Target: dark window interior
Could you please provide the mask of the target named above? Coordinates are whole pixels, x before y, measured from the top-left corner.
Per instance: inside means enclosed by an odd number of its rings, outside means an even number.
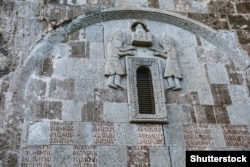
[[[155,114],[155,110],[154,97],[152,83],[151,74],[149,69],[145,66],[142,66],[137,69],[137,85],[139,109],[139,113],[142,114]]]

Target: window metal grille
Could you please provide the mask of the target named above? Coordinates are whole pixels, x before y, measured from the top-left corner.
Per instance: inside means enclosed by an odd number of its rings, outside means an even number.
[[[155,110],[154,97],[152,81],[151,76],[150,70],[145,66],[142,66],[137,69],[137,89],[138,97],[139,109],[139,113],[144,114],[155,114]]]

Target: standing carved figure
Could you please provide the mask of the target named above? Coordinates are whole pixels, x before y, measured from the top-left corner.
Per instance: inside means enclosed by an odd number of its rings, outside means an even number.
[[[159,56],[166,59],[166,63],[164,75],[164,78],[166,78],[169,84],[168,90],[172,89],[173,90],[177,90],[181,89],[180,80],[182,77],[178,62],[178,58],[177,53],[173,45],[173,42],[171,38],[165,34],[164,34],[160,40],[159,45],[160,43],[161,50],[154,49],[150,49],[155,51],[154,56]]]
[[[120,62],[120,57],[126,56],[128,55],[133,56],[135,53],[131,50],[135,50],[135,47],[131,47],[123,48],[123,46],[124,42],[122,38],[122,32],[120,31],[118,31],[111,35],[110,37],[107,44],[107,56],[108,58],[106,62],[105,71],[105,76],[109,77],[108,81],[108,85],[109,87],[117,89],[118,88],[122,88],[121,83],[121,77],[125,75],[126,74]]]

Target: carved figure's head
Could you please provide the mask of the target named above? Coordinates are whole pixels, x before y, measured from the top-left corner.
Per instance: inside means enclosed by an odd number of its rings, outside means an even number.
[[[138,32],[145,32],[144,27],[143,29],[142,23],[141,25],[140,23],[136,25],[135,31]]]
[[[166,34],[163,34],[163,35],[160,41],[160,46],[166,50],[171,50],[173,46],[173,42],[171,38]]]
[[[123,44],[122,33],[121,31],[118,31],[114,33],[112,37],[112,41],[111,39],[113,45],[116,47],[122,47]]]

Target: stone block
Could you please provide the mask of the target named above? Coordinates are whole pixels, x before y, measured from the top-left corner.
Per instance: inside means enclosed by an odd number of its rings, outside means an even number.
[[[37,117],[39,119],[57,119],[61,120],[62,118],[62,102],[60,101],[40,101],[38,105],[40,106],[38,106]]]
[[[190,113],[190,109],[188,105],[169,104],[166,105],[167,109],[168,123],[190,123],[192,122]]]
[[[187,125],[183,125],[184,137],[186,144],[186,146],[193,147],[197,147],[197,146],[201,147],[205,147],[205,148],[213,146],[212,145],[212,139],[211,132],[208,126],[208,124],[194,125],[196,124],[185,124]]]
[[[27,146],[23,148],[22,149],[21,162],[21,166],[51,166],[51,157],[52,153],[51,146],[47,145],[41,145],[39,146]]]
[[[86,50],[85,47],[85,42],[70,42],[70,45],[72,49],[71,50],[71,57],[80,58],[88,58],[88,55],[86,55],[85,50]]]
[[[65,121],[81,121],[81,112],[83,104],[82,102],[79,102],[71,100],[65,100],[64,102],[63,100],[62,115],[62,120]]]
[[[105,122],[129,122],[128,113],[128,104],[126,103],[119,103],[105,102],[103,105],[103,114],[104,112],[103,118]]]
[[[237,3],[236,6],[237,12],[240,13],[248,13],[246,14],[250,13],[250,3],[248,2],[240,2],[242,3]]]
[[[150,163],[152,167],[170,167],[171,165],[170,157],[168,148],[166,147],[150,147],[149,149],[150,159]]]
[[[215,105],[214,107],[214,111],[217,125],[218,124],[230,124],[230,122],[227,110],[225,106],[221,105]]]
[[[94,89],[96,86],[96,81],[94,80],[80,79],[76,79],[75,82],[75,91],[74,89],[75,99],[78,101],[94,101]]]
[[[169,150],[171,162],[171,166],[174,167],[185,167],[186,161],[186,147],[169,147]]]
[[[115,143],[116,145],[129,146],[133,146],[137,145],[137,139],[135,134],[137,134],[137,132],[136,125],[127,123],[117,123],[114,125],[115,129]]]
[[[232,103],[235,104],[250,104],[250,99],[247,86],[243,85],[230,85],[228,86],[231,97]]]
[[[148,7],[148,0],[141,0],[137,1],[129,0],[116,0],[115,2],[116,6],[123,7]]]
[[[57,122],[51,121],[50,124],[50,144],[73,144],[74,136],[74,126],[73,122],[67,121],[61,122]]]
[[[93,144],[96,145],[113,145],[115,142],[114,125],[113,123],[93,123],[92,126],[92,134]]]
[[[86,38],[88,42],[104,42],[104,36],[103,32],[104,34],[103,29],[104,29],[102,25],[91,25],[93,26],[88,26],[86,29]]]
[[[223,131],[221,125],[214,125],[210,124],[209,127],[211,133],[213,146],[214,148],[225,147],[226,147],[226,143],[225,143]]]
[[[31,145],[48,145],[50,140],[49,141],[50,131],[50,123],[48,122],[35,122],[35,123],[30,125],[29,127],[28,138],[28,144]]]
[[[74,122],[74,143],[78,145],[91,145],[92,143],[92,130],[91,132],[92,127],[91,123],[87,122]]]
[[[234,147],[249,148],[250,146],[250,141],[249,143],[250,138],[247,126],[243,125],[223,125],[222,128],[224,136],[224,137],[226,144],[227,147]]]
[[[127,161],[127,151],[126,147],[112,146],[98,146],[97,149],[97,154],[98,158],[97,161],[97,166],[106,167],[117,167],[128,166]]]
[[[196,118],[196,122],[199,123],[216,123],[215,115],[213,106],[211,105],[194,105],[193,108],[194,106],[194,111]]]
[[[49,96],[53,98],[64,99],[73,99],[75,95],[75,83],[74,79],[70,78],[69,79],[61,80],[55,79],[51,79],[49,92]]]
[[[31,79],[27,86],[26,90],[27,94],[26,93],[27,97],[34,98],[40,97],[41,98],[45,96],[46,90],[46,86],[47,88],[46,82],[45,82],[41,80],[35,79]]]
[[[165,145],[168,146],[183,146],[187,145],[185,143],[183,129],[182,124],[170,124],[168,125],[164,125],[163,127],[165,139]]]
[[[95,89],[94,91],[95,97],[95,101],[109,102],[126,103],[127,101],[127,90],[123,90],[119,89],[120,90],[108,89]]]
[[[211,89],[209,84],[203,83],[205,84],[199,84],[201,85],[197,88],[199,97],[200,104],[207,105],[213,105],[214,103],[212,95]]]
[[[81,118],[82,116],[82,121],[89,122],[101,122],[103,119],[103,106],[102,102],[94,101],[96,102],[87,102],[87,103],[83,105],[82,109],[82,113]]]
[[[128,166],[139,166],[150,167],[150,161],[149,152],[149,148],[145,146],[131,146],[133,147],[128,147]]]
[[[48,57],[44,58],[44,59],[40,66],[40,70],[39,74],[43,76],[51,76],[53,72],[53,63],[52,58]]]
[[[148,0],[148,7],[155,8],[159,8],[159,1],[157,0]]]
[[[89,57],[92,59],[104,59],[104,44],[100,42],[92,42],[90,43],[89,44]]]
[[[138,124],[137,127],[137,137],[138,145],[141,146],[163,146],[164,144],[164,138],[162,125],[155,124]]]
[[[190,94],[188,92],[180,91],[165,91],[166,103],[169,104],[176,103],[181,104],[185,103],[189,104],[191,100],[190,98]]]
[[[232,104],[232,101],[231,96],[229,92],[228,85],[224,84],[212,84],[210,85],[213,98],[215,106],[216,105],[223,105],[227,104],[228,105]]]
[[[52,161],[51,166],[61,166],[59,167],[73,166],[73,146],[71,145],[55,145],[53,146],[52,147]]]
[[[234,125],[250,125],[250,105],[246,105],[240,104],[242,105],[235,105],[229,106],[227,107],[228,113],[230,120],[231,124]]]
[[[73,148],[73,166],[87,166],[96,167],[97,165],[97,155],[96,146],[81,146],[75,145]]]
[[[226,69],[223,65],[217,64],[208,64],[207,67],[209,77],[211,85],[212,84],[227,84],[231,83],[229,81],[228,75]]]
[[[232,29],[241,30],[250,30],[250,20],[249,15],[237,14],[238,15],[234,14],[229,14],[231,15],[228,15],[229,22],[231,26]]]

